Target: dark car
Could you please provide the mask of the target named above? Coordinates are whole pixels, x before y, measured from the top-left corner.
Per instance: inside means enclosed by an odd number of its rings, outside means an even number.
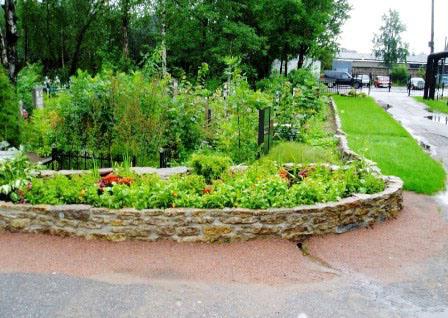
[[[324,74],[323,78],[323,82],[330,88],[336,85],[346,85],[351,86],[357,89],[362,87],[362,79],[352,77],[352,75],[346,72],[338,71],[325,71]]]

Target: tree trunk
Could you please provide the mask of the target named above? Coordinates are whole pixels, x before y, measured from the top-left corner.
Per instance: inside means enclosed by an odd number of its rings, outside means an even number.
[[[299,57],[297,65],[297,69],[301,69],[303,67],[304,63],[304,55],[305,54],[301,53],[300,52]]]
[[[50,64],[52,60],[51,54],[52,52],[52,45],[50,27],[50,22],[51,18],[50,17],[50,13],[49,0],[46,0],[46,30],[47,46],[47,50],[48,54],[47,59]]]
[[[10,80],[14,83],[16,82],[18,57],[17,59],[17,46],[18,36],[17,27],[16,23],[17,19],[15,12],[15,6],[13,0],[5,0],[3,8],[5,15],[6,29],[5,31],[4,46],[6,50],[7,62],[7,67]]]
[[[162,59],[162,74],[165,76],[167,73],[167,61],[166,40],[166,7],[165,0],[162,0],[162,13],[161,11],[162,18],[161,16],[162,23],[161,27],[162,47],[161,57]]]
[[[280,74],[282,74],[283,68],[283,59],[281,59],[280,62]]]
[[[129,56],[129,0],[122,0],[122,40],[123,56],[127,59]]]
[[[0,27],[0,61],[2,65],[6,68],[8,68],[8,60],[7,56],[6,45],[2,29]]]

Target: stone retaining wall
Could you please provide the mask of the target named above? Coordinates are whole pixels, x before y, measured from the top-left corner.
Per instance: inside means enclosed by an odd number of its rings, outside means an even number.
[[[0,202],[0,229],[14,232],[47,233],[58,235],[84,237],[88,239],[99,238],[113,241],[134,240],[156,241],[165,239],[180,242],[223,242],[242,241],[258,238],[272,237],[297,241],[309,236],[333,233],[342,233],[360,227],[366,227],[394,217],[402,210],[402,192],[403,182],[397,177],[384,177],[386,184],[385,191],[372,195],[358,195],[344,199],[336,203],[319,204],[311,206],[302,206],[291,209],[252,210],[246,209],[163,209],[143,210],[127,209],[113,210],[82,205],[51,206],[47,205],[18,205],[6,202]],[[336,123],[340,149],[346,159],[360,159],[359,155],[350,150],[338,116],[335,103],[331,101]],[[372,167],[377,169],[375,164],[371,162]]]
[[[221,242],[242,241],[256,238],[273,237],[291,240],[299,240],[307,236],[334,233],[342,233],[357,227],[365,227],[396,216],[402,208],[402,182],[397,178],[387,178],[387,187],[384,192],[373,195],[360,195],[342,200],[336,203],[322,204],[311,206],[303,206],[292,209],[253,210],[245,209],[172,209],[138,210],[130,209],[112,210],[80,205],[51,206],[47,205],[16,205],[12,203],[0,202],[0,229],[16,232],[47,233],[59,235],[84,237],[89,239],[96,238],[118,241],[130,239],[152,241],[164,239],[180,242]]]

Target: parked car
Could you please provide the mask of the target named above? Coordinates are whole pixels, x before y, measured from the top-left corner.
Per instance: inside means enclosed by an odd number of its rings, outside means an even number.
[[[423,78],[417,77],[415,77],[410,79],[410,88],[413,90],[420,90],[424,89],[425,85],[425,80]]]
[[[361,74],[363,75],[359,75],[355,76],[355,78],[361,80],[363,86],[368,86],[370,83],[370,76],[365,74]]]
[[[322,81],[330,88],[336,85],[348,85],[353,87],[356,89],[362,87],[362,80],[360,79],[353,78],[352,75],[346,72],[338,71],[325,71],[324,74]]]
[[[387,88],[391,85],[391,81],[389,76],[376,76],[374,82],[374,86],[378,88],[383,87],[383,88]]]
[[[442,74],[444,75],[437,75],[436,78],[436,83],[438,87],[443,87],[441,86],[448,87],[448,75],[446,74]]]

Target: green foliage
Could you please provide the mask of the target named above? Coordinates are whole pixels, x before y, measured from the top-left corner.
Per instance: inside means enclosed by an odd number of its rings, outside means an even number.
[[[63,100],[70,98],[65,94],[61,94],[57,97],[45,100],[45,107],[42,109],[35,109],[32,115],[28,120],[24,121],[22,132],[23,140],[26,141],[26,148],[28,151],[32,151],[43,157],[47,157],[51,155],[52,148],[56,143],[58,139],[58,135],[57,134],[58,130],[62,124],[62,118],[58,106],[61,104],[67,105],[69,103]]]
[[[390,9],[387,14],[383,14],[383,25],[380,29],[380,33],[375,35],[373,39],[374,49],[373,51],[375,56],[382,59],[386,67],[391,67],[400,62],[405,62],[409,53],[408,48],[408,44],[403,42],[401,35],[407,29],[400,19],[399,12],[395,10]]]
[[[135,0],[105,1],[93,1],[72,0],[56,1],[16,0],[19,37],[18,47],[19,64],[43,63],[45,73],[53,77],[57,75],[64,81],[76,73],[78,68],[93,73],[106,68],[116,71],[132,71],[145,60],[153,49],[165,46],[168,50],[166,58],[169,71],[182,69],[190,79],[195,78],[197,70],[203,62],[207,62],[213,78],[218,78],[225,68],[224,57],[228,55],[241,56],[242,62],[241,67],[251,83],[268,75],[273,61],[298,55],[316,58],[332,56],[337,48],[337,39],[344,21],[348,18],[349,5],[347,0],[321,0],[317,1],[283,0],[276,1],[264,0],[188,1],[166,0],[149,1]],[[152,65],[159,68],[162,64]]]
[[[37,86],[42,84],[42,66],[38,64],[30,64],[26,66],[18,73],[16,86],[18,98],[22,101],[25,109],[31,114],[33,110],[32,95],[32,90]]]
[[[332,148],[325,147],[319,146],[313,146],[306,144],[294,142],[283,142],[273,147],[269,154],[263,159],[271,160],[276,162],[280,164],[293,163],[336,163],[340,161],[339,157]]]
[[[306,130],[306,125],[308,121],[322,113],[327,102],[326,97],[320,95],[319,84],[311,72],[305,69],[301,69],[290,73],[288,78],[278,74],[274,74],[270,77],[257,83],[257,86],[274,96],[274,117],[276,124],[274,135],[277,139],[293,141],[303,141],[303,136]]]
[[[404,85],[408,82],[409,76],[407,65],[401,64],[399,65],[394,65],[391,71],[391,78],[393,82],[398,84],[400,85]]]
[[[307,69],[297,69],[299,70],[294,70],[289,73],[287,79],[288,77],[288,79],[294,88],[295,87],[305,86],[309,88],[314,88],[319,85],[319,84],[315,76]]]
[[[31,174],[33,167],[28,160],[23,154],[20,154],[15,157],[11,159],[0,161],[0,199],[10,199],[15,202],[19,201],[20,197],[17,192],[20,188],[28,185],[28,183],[31,179]]]
[[[268,161],[251,166],[246,172],[232,172],[224,175],[222,179],[214,181],[211,185],[207,185],[203,176],[195,175],[175,176],[165,181],[154,175],[138,176],[132,176],[131,185],[115,184],[107,188],[102,192],[98,191],[98,178],[93,174],[72,177],[58,176],[47,179],[32,179],[32,186],[24,186],[20,190],[27,203],[66,204],[70,203],[87,204],[117,209],[117,208],[130,207],[139,209],[180,207],[189,208],[215,208],[236,207],[258,209],[292,207],[304,204],[313,204],[319,202],[337,201],[344,197],[348,197],[356,193],[375,193],[383,190],[385,186],[384,181],[375,175],[362,163],[357,162],[344,166],[339,169],[333,169],[326,166],[309,166],[299,165],[287,171]]]
[[[190,165],[195,173],[204,177],[207,182],[211,182],[212,180],[216,180],[220,178],[227,170],[230,166],[232,162],[230,158],[225,156],[221,154],[214,154],[196,153],[191,156]]]
[[[433,194],[445,188],[446,175],[442,164],[432,159],[430,155],[423,151],[416,141],[385,111],[371,98],[358,98],[334,96],[342,120],[343,130],[347,133],[350,146],[353,150],[376,162],[384,174],[399,176],[404,182],[405,189],[421,193]]]
[[[20,145],[20,130],[19,132],[20,124],[19,109],[17,100],[16,95],[7,75],[4,69],[0,65],[0,140],[6,140],[10,143],[14,145]]]

